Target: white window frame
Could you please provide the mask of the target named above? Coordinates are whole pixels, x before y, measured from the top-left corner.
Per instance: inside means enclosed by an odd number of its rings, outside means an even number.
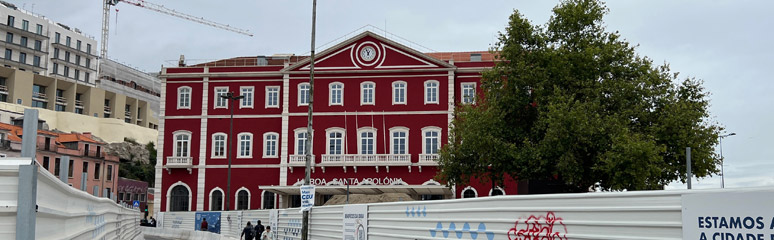
[[[422,138],[422,154],[434,154],[432,153],[427,152],[427,148],[426,133],[428,132],[432,132],[437,131],[438,133],[438,149],[439,151],[442,145],[441,143],[442,141],[442,130],[440,127],[432,126],[428,126],[421,129],[422,135],[421,140]]]
[[[391,154],[401,154],[396,152],[396,149],[394,144],[395,140],[393,133],[398,132],[404,132],[406,133],[405,142],[405,153],[402,154],[409,154],[409,128],[404,127],[400,126],[396,126],[389,129],[390,139],[390,143],[389,145]]]
[[[237,158],[240,159],[248,158],[252,158],[254,148],[253,143],[254,137],[253,139],[253,134],[248,132],[242,132],[237,135],[237,144],[238,142],[237,151]],[[248,150],[248,155],[242,155],[242,151],[241,145],[242,147],[242,136],[249,136],[248,146],[250,147],[249,152]]]
[[[191,109],[192,88],[188,86],[182,86],[177,88],[177,109]],[[183,94],[187,94],[186,99],[186,105],[183,105],[183,101],[180,100],[183,96]],[[183,93],[184,90],[187,90],[187,93]]]
[[[177,157],[192,157],[191,153],[192,131],[183,130],[179,130],[174,132],[173,133],[173,149],[172,156]],[[182,155],[178,155],[178,141],[177,137],[182,135],[187,136],[188,138],[186,145],[186,152],[181,154]]]
[[[216,187],[212,189],[209,194],[209,204],[208,209],[209,211],[213,211],[212,208],[213,198],[213,194],[215,191],[219,191],[220,192],[223,199],[221,199],[221,211],[225,210],[225,208],[224,206],[226,201],[225,200],[225,193],[220,187]]]
[[[265,108],[279,108],[280,92],[280,87],[278,86],[266,86],[265,89]],[[271,102],[271,95],[273,94],[269,94],[273,91],[276,91],[276,95],[273,96],[275,97],[274,102],[273,106],[270,102]]]
[[[261,209],[266,209],[266,207],[264,203],[265,193],[270,192],[265,190],[261,192]],[[276,209],[277,203],[277,195],[276,193],[272,193],[274,194],[274,198],[273,200],[274,206],[273,204],[272,209]]]
[[[376,84],[375,83],[370,81],[365,81],[367,82],[362,82],[360,85],[360,102],[361,106],[364,105],[375,105],[375,88]],[[366,85],[368,85],[369,83],[372,87],[368,90],[370,90],[371,97],[370,102],[366,102],[365,100],[366,92]]]
[[[464,198],[464,192],[468,190],[472,190],[474,194],[474,197],[472,198],[476,198],[480,195],[478,194],[476,189],[470,186],[467,186],[467,187],[463,189],[460,193],[460,198]]]
[[[343,106],[344,94],[344,84],[340,82],[333,82],[329,84],[329,106],[340,105],[338,106]],[[332,88],[335,86],[341,86],[341,89],[338,91],[341,91],[341,95],[340,102],[336,103],[333,102],[334,89]]]
[[[330,128],[326,129],[326,154],[333,155],[330,151],[330,134],[336,132],[341,134],[342,136],[342,140],[341,153],[340,155],[346,154],[345,148],[346,144],[346,133],[344,129],[343,128],[333,127],[335,128]]]
[[[213,105],[213,109],[219,109],[223,108],[227,109],[229,108],[228,99],[221,98],[220,96],[225,95],[229,92],[229,87],[225,86],[227,87],[215,87],[213,92],[214,96]],[[224,90],[226,91],[222,94],[218,93],[219,90]],[[223,105],[221,106],[220,104],[222,100]]]
[[[189,211],[191,210],[192,200],[192,196],[193,194],[190,187],[185,183],[181,182],[183,181],[179,181],[168,187],[168,188],[166,196],[166,211],[170,213],[171,201],[171,192],[176,186],[181,185],[188,189],[188,207]]]
[[[307,128],[296,128],[294,131],[294,142],[295,140],[294,149],[294,155],[303,155],[298,152],[299,148],[298,139],[299,141],[298,135],[301,133],[307,133]],[[311,149],[309,150],[313,153],[314,153],[313,150],[314,144],[311,144]],[[312,135],[314,135],[314,130],[312,130]]]
[[[263,134],[263,158],[276,158],[278,157],[279,134],[275,132],[267,132]],[[268,141],[269,143],[268,137],[271,136],[275,136],[273,149],[274,154],[272,155],[267,154],[268,150]]]
[[[241,86],[239,95],[244,97],[240,100],[240,109],[243,108],[254,108],[255,96],[255,87],[253,86]],[[245,94],[247,89],[249,89],[249,95]]]
[[[406,105],[407,103],[407,82],[403,81],[395,81],[391,83],[392,87],[392,104],[395,105]],[[403,92],[403,101],[401,102],[396,101],[396,93],[397,85],[399,84],[403,84],[402,90]]]
[[[363,127],[357,130],[357,154],[362,155],[373,155],[377,154],[378,138],[377,134],[378,132],[376,128],[370,127]],[[373,153],[368,154],[362,152],[363,142],[362,133],[367,133],[365,132],[369,132],[373,134]]]
[[[496,195],[499,196],[505,196],[507,195],[505,191],[502,187],[498,186],[496,186],[495,189],[499,190],[504,194],[500,195]],[[489,196],[492,196],[493,190],[495,190],[490,188],[489,192]]]
[[[424,104],[439,104],[439,99],[440,85],[439,81],[433,80],[428,80],[424,82]],[[429,84],[433,83],[436,84],[435,85],[435,88],[434,101],[430,101],[429,102],[428,97],[430,97],[429,92],[430,89]]]
[[[212,134],[211,153],[211,158],[214,159],[223,159],[227,158],[227,154],[228,135],[222,132],[219,132]],[[223,136],[224,138],[223,142],[223,146],[224,152],[223,150],[223,155],[221,156],[216,155],[216,137],[219,136]]]
[[[463,82],[462,84],[461,82],[460,93],[460,103],[463,104],[475,104],[476,98],[476,83],[474,82]],[[467,86],[471,86],[473,91],[473,95],[471,101],[472,102],[466,102],[465,99],[465,87]]]
[[[298,97],[297,105],[300,106],[308,106],[309,104],[309,92],[311,88],[309,83],[306,82],[298,84]],[[305,94],[307,102],[302,102],[302,98],[300,97]],[[305,86],[307,87],[309,87],[305,90],[301,88]],[[306,94],[302,93],[306,90]]]
[[[247,209],[243,209],[246,210],[252,209],[251,208],[251,194],[250,190],[245,187],[240,187],[242,188],[237,189],[235,193],[234,200],[234,209],[236,210],[238,206],[238,200],[239,192],[243,190],[245,190],[247,193],[247,199],[248,197],[247,204]]]

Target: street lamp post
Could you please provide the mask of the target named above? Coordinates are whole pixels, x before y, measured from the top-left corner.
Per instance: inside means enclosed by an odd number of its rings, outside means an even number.
[[[720,155],[721,157],[721,188],[724,188],[724,160],[722,146],[722,140],[723,138],[736,135],[736,133],[732,133],[728,134],[719,136]]]
[[[219,96],[225,99],[230,100],[230,115],[229,134],[227,138],[228,142],[228,149],[227,153],[228,157],[227,183],[226,196],[226,207],[225,211],[230,211],[230,191],[231,175],[232,151],[232,147],[234,139],[233,136],[233,123],[234,107],[235,109],[234,103],[239,100],[245,97],[241,95],[235,97],[233,92],[229,92],[224,95]]]

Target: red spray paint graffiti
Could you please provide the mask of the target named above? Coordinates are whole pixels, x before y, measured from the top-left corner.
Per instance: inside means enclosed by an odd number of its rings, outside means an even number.
[[[509,240],[567,240],[566,236],[567,232],[566,226],[563,223],[562,218],[557,218],[553,212],[547,212],[546,216],[538,216],[532,215],[526,219],[520,218],[516,221],[514,227],[508,231],[508,236]]]

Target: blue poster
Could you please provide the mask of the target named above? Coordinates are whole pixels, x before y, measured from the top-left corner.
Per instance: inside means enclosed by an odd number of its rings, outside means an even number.
[[[195,216],[195,231],[202,231],[202,223],[206,221],[207,231],[220,234],[221,220],[220,222],[221,212],[197,212]]]

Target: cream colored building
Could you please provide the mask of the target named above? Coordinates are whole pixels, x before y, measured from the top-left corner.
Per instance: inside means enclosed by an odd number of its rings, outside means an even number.
[[[40,118],[46,121],[50,128],[66,132],[70,131],[89,132],[102,138],[108,142],[120,142],[125,137],[129,137],[143,143],[155,142],[158,135],[157,127],[158,121],[153,115],[148,102],[87,85],[57,78],[35,74],[31,72],[5,67],[0,67],[0,120],[5,121],[15,114],[20,115],[24,108],[34,107],[40,109]]]

